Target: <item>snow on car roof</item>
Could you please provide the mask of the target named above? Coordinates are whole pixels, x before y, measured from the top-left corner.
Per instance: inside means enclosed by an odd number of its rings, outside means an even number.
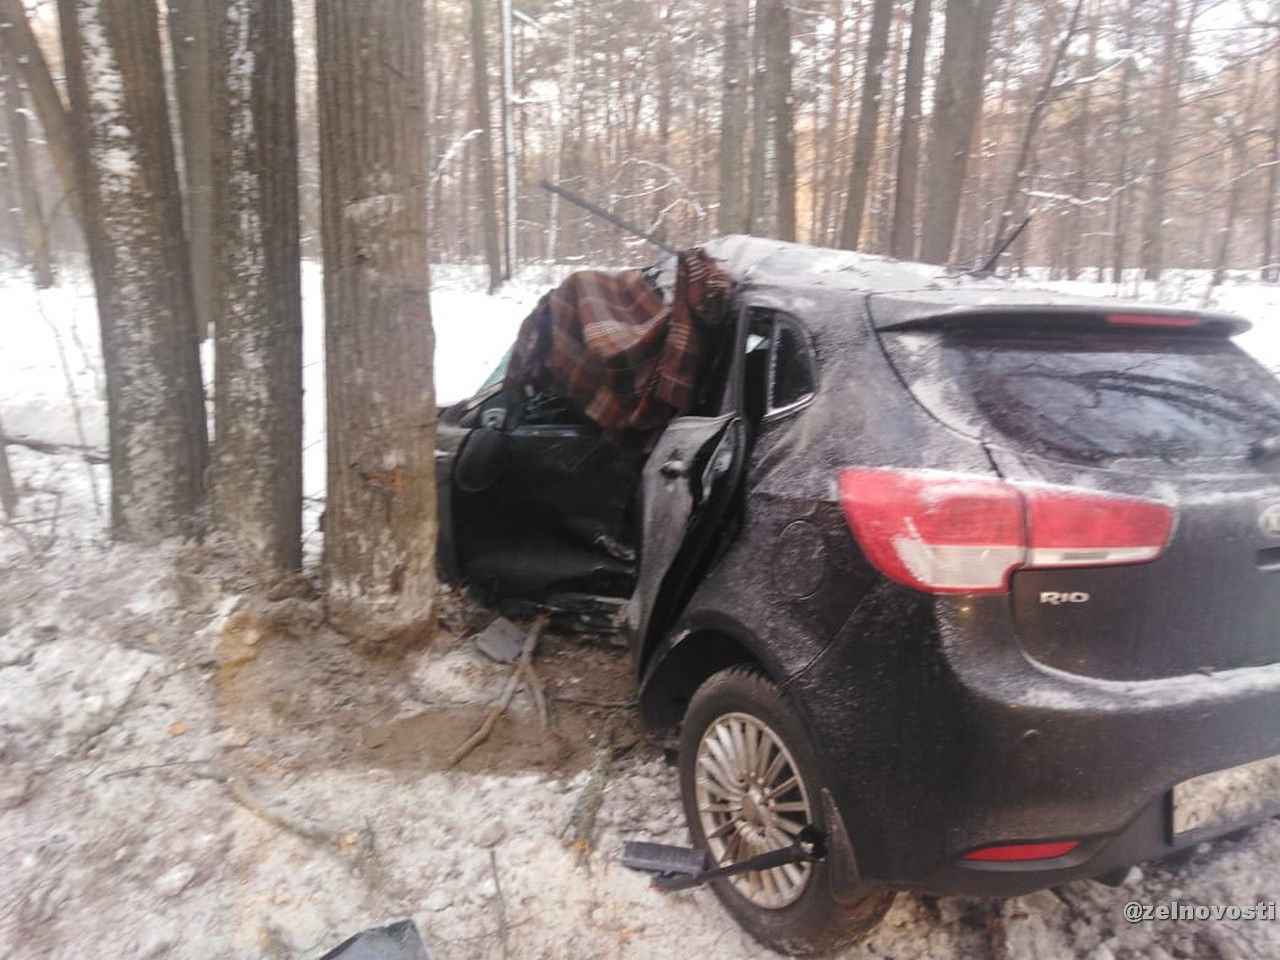
[[[1233,314],[1069,294],[1009,282],[998,278],[948,271],[945,267],[856,252],[732,234],[708,241],[703,248],[723,264],[738,283],[780,289],[821,288],[861,295],[874,295],[873,322],[880,328],[945,317],[1011,315],[1032,308],[1038,313],[1096,313],[1195,317],[1216,323],[1232,335],[1249,329],[1249,322]]]

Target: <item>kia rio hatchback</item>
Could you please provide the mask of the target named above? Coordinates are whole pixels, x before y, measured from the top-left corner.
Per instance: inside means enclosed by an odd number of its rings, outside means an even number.
[[[1230,315],[1066,297],[854,254],[734,237],[706,246],[733,277],[733,323],[691,409],[642,442],[614,442],[557,397],[534,397],[511,430],[499,380],[443,413],[439,433],[442,571],[512,612],[544,610],[566,625],[626,631],[635,658],[643,717],[654,729],[677,731],[683,804],[693,842],[723,865],[790,845],[805,827],[821,838],[821,858],[714,881],[724,906],[762,943],[790,953],[824,952],[870,929],[898,889],[965,895],[1017,895],[1084,877],[1104,878],[1280,812],[1280,381],[1231,341],[1249,324]]]

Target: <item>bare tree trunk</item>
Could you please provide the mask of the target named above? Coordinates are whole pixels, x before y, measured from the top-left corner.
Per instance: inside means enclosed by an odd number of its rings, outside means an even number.
[[[765,36],[770,0],[757,0],[751,42],[754,73],[751,92],[752,100],[752,132],[749,179],[745,220],[747,233],[772,236],[776,231],[775,207],[771,200],[777,194],[769,187],[775,180],[772,159],[769,61],[765,52]]]
[[[1199,12],[1200,0],[1191,0],[1190,7],[1179,35],[1179,0],[1168,0],[1163,58],[1165,64],[1161,84],[1161,98],[1157,119],[1156,142],[1148,178],[1147,204],[1143,216],[1141,247],[1141,262],[1144,280],[1157,280],[1164,267],[1164,239],[1166,194],[1180,110],[1180,93],[1185,64],[1189,55],[1193,26]]]
[[[13,480],[4,437],[3,425],[0,423],[0,507],[7,518],[11,519],[16,516],[19,503],[19,495],[15,484]]]
[[[211,159],[214,146],[211,139],[210,94],[213,77],[210,58],[211,17],[217,8],[218,0],[168,0],[168,26],[182,147],[182,183],[197,331],[202,340],[210,335],[214,253],[213,223],[214,211],[211,178]]]
[[[516,141],[514,125],[515,98],[514,87],[514,56],[511,0],[500,0],[501,22],[501,59],[503,147],[504,161],[504,189],[506,248],[505,278],[509,279],[513,276],[518,260],[518,208],[516,166]]]
[[[497,217],[494,164],[492,154],[492,135],[486,34],[484,22],[485,0],[471,0],[471,21],[470,28],[473,74],[473,112],[476,128],[481,131],[478,139],[479,168],[477,172],[482,204],[482,230],[486,261],[489,269],[489,293],[495,292],[502,283],[502,260]]]
[[[896,176],[893,216],[889,246],[890,256],[909,260],[914,254],[915,241],[914,228],[916,190],[918,181],[919,149],[923,79],[930,24],[931,0],[914,0],[905,79],[904,102]]]
[[[849,188],[840,242],[840,247],[857,250],[866,202],[870,174],[875,152],[878,131],[884,61],[887,50],[893,9],[893,0],[875,0],[868,41],[857,132],[849,181]]]
[[[1076,280],[1079,274],[1086,222],[1085,203],[1089,175],[1092,122],[1091,104],[1093,83],[1088,82],[1081,93],[1079,110],[1075,121],[1075,171],[1072,188],[1073,203],[1064,227],[1068,232],[1064,243],[1059,245],[1064,255],[1065,279]],[[1098,20],[1098,9],[1095,2],[1090,14],[1087,51],[1083,69],[1091,76],[1097,68]]]
[[[388,0],[376,5],[318,0],[316,7],[321,134],[322,224],[325,270],[328,455],[325,556],[330,616],[343,629],[377,641],[428,636],[431,626],[437,524],[434,463],[435,410],[432,369],[433,339],[428,299],[428,254],[425,216],[423,10],[419,0]]]
[[[999,244],[1003,240],[1019,205],[1023,186],[1028,179],[1028,167],[1039,126],[1053,98],[1056,79],[1068,47],[1077,32],[1083,0],[1076,0],[1068,25],[1062,34],[1044,73],[1038,93],[1030,111],[1020,142],[1019,149],[1010,177],[1009,185],[999,212],[994,243]]]
[[[256,559],[283,570],[301,566],[302,430],[301,308],[295,74],[291,0],[210,0],[209,47],[211,89],[206,116],[210,125],[212,207],[215,211],[211,311],[215,341],[215,440],[213,449],[212,493],[215,523]]]
[[[1134,10],[1139,0],[1129,0],[1124,9],[1123,18],[1123,47],[1126,52],[1120,80],[1117,107],[1119,113],[1116,139],[1119,152],[1113,187],[1114,218],[1112,225],[1111,282],[1118,285],[1122,282],[1126,262],[1129,216],[1132,200],[1132,178],[1130,168],[1130,131],[1131,115],[1130,94],[1136,72],[1133,49],[1134,29]]]
[[[206,421],[178,187],[162,70],[155,0],[58,0],[85,229],[96,289],[107,389],[112,486],[112,524],[116,537],[145,542],[198,530],[207,452]]]
[[[17,181],[24,238],[24,253],[32,269],[35,285],[42,290],[53,285],[53,273],[47,228],[28,140],[27,120],[18,73],[17,59],[4,33],[0,37],[0,69],[6,74],[3,93],[8,121],[13,166]]]
[[[765,52],[768,68],[776,173],[777,224],[776,237],[793,242],[796,238],[796,160],[791,86],[792,76],[790,0],[769,0],[769,15],[766,20]]]
[[[19,70],[23,76],[29,96],[44,133],[48,152],[74,216],[80,218],[80,206],[76,199],[77,184],[72,131],[66,108],[54,83],[47,61],[26,17],[23,0],[0,0],[0,23],[5,25],[6,40],[17,57]]]
[[[746,111],[749,82],[748,67],[748,29],[749,11],[748,0],[725,0],[725,20],[721,134],[718,153],[719,203],[716,226],[721,234],[735,233],[749,228],[744,215],[743,190],[744,163],[743,158],[747,121]]]
[[[1280,188],[1280,89],[1273,88],[1273,93],[1276,97],[1270,139],[1269,160],[1264,197],[1262,220],[1262,280],[1269,282],[1280,280],[1280,255],[1275,240],[1275,213],[1277,193]],[[1275,82],[1280,85],[1280,43],[1278,43],[1276,63],[1273,68],[1275,72]]]
[[[937,77],[931,128],[931,142],[921,243],[921,260],[932,263],[946,263],[950,257],[973,133],[980,113],[986,62],[998,0],[947,0],[943,54]]]

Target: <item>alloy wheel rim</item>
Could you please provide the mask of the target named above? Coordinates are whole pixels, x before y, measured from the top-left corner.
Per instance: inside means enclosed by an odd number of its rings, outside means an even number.
[[[791,754],[779,736],[762,720],[746,713],[734,712],[719,716],[702,734],[695,761],[695,799],[701,827],[711,854],[720,865],[739,862],[753,856],[791,845],[802,829],[813,821],[809,793]],[[807,887],[813,867],[807,862],[736,875],[730,880],[739,893],[755,906],[777,910],[796,902]]]

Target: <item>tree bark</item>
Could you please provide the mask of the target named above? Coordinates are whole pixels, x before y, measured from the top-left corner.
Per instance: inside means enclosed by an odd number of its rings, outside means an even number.
[[[16,516],[19,504],[19,495],[12,477],[12,473],[8,457],[2,424],[0,424],[0,507],[7,518],[12,519]]]
[[[777,218],[776,237],[790,241],[796,240],[796,161],[791,83],[792,79],[791,30],[789,0],[770,0],[768,15],[765,22],[765,55],[768,62],[768,71],[775,160]]]
[[[1040,124],[1054,96],[1053,91],[1057,76],[1069,45],[1077,31],[1084,0],[1076,0],[1070,19],[1056,46],[1044,73],[1036,98],[1033,103],[1020,140],[1019,149],[1010,177],[1010,181],[998,215],[994,243],[998,245],[1003,241],[1014,217],[1016,208],[1019,204],[1024,183],[1028,180],[1028,167]]]
[[[1164,237],[1166,190],[1173,157],[1180,108],[1180,93],[1186,61],[1189,55],[1193,25],[1199,11],[1200,0],[1191,0],[1190,9],[1179,33],[1179,0],[1168,0],[1165,39],[1163,54],[1164,68],[1161,83],[1161,97],[1157,118],[1156,141],[1147,182],[1147,204],[1143,212],[1141,247],[1141,263],[1145,280],[1158,280],[1164,266]]]
[[[887,49],[893,9],[893,0],[875,0],[869,34],[857,132],[849,181],[849,190],[841,234],[840,247],[857,250],[867,197],[869,178],[874,157],[878,130],[884,62]]]
[[[749,11],[748,0],[725,0],[725,20],[721,134],[718,150],[719,206],[717,213],[717,227],[721,234],[737,233],[749,228],[745,221],[743,197],[744,151],[747,121],[747,99],[749,86],[748,65],[748,29]]]
[[[951,253],[972,138],[981,108],[986,62],[998,0],[947,0],[943,51],[937,79],[931,126],[931,143],[921,244],[921,260],[932,263],[947,263]]]
[[[1273,88],[1273,93],[1276,97],[1270,139],[1267,173],[1262,218],[1262,279],[1267,282],[1275,282],[1280,279],[1280,254],[1275,243],[1275,212],[1277,193],[1280,188],[1280,89]],[[1280,85],[1280,43],[1277,43],[1277,56],[1274,68],[1274,82]]]
[[[919,161],[919,150],[923,81],[931,18],[931,0],[914,0],[904,88],[904,102],[896,176],[896,184],[889,250],[891,256],[903,259],[913,258],[915,250],[914,222]]]
[[[425,217],[423,11],[419,0],[391,0],[375,5],[318,0],[316,5],[320,114],[321,205],[324,260],[328,443],[325,556],[330,616],[341,629],[377,641],[428,635],[432,611],[436,536],[434,440],[433,341],[428,300],[428,255]]]
[[[80,219],[80,206],[77,199],[77,184],[72,131],[66,108],[54,83],[47,61],[26,17],[23,0],[0,0],[0,23],[7,25],[6,38],[17,59],[32,105],[41,125],[50,157],[74,217]]]
[[[178,110],[178,126],[181,133],[182,187],[188,239],[197,334],[202,340],[210,335],[211,301],[213,294],[213,224],[214,211],[211,178],[212,152],[210,102],[214,78],[210,63],[212,19],[220,8],[220,0],[167,0],[169,37]]]
[[[776,167],[773,161],[771,127],[772,126],[769,63],[765,50],[765,34],[771,0],[757,0],[751,39],[752,59],[754,67],[751,90],[752,104],[752,133],[749,176],[745,218],[746,232],[757,235],[772,236],[776,229],[776,204],[772,201],[777,192],[770,187],[776,185]]]
[[[481,193],[483,242],[489,274],[488,293],[493,293],[501,286],[503,273],[497,214],[494,165],[492,151],[492,134],[486,34],[484,20],[485,0],[471,0],[470,36],[473,73],[473,113],[476,128],[480,130],[478,140],[479,168],[477,175]]]
[[[302,380],[300,268],[295,71],[291,0],[209,0],[209,56],[212,85],[206,115],[211,135],[210,180],[214,217],[209,313],[215,337],[215,428],[212,480],[214,522],[256,560],[283,570],[301,566],[302,446]]]
[[[112,487],[111,512],[115,537],[144,542],[198,531],[207,453],[206,422],[181,209],[162,70],[155,0],[58,0],[79,187],[98,306],[107,390]]]
[[[5,111],[8,115],[9,134],[12,164],[17,181],[24,240],[24,253],[31,267],[35,284],[41,290],[53,285],[53,272],[48,233],[28,139],[27,120],[16,57],[4,31],[0,36],[0,68],[5,74],[4,92]]]

